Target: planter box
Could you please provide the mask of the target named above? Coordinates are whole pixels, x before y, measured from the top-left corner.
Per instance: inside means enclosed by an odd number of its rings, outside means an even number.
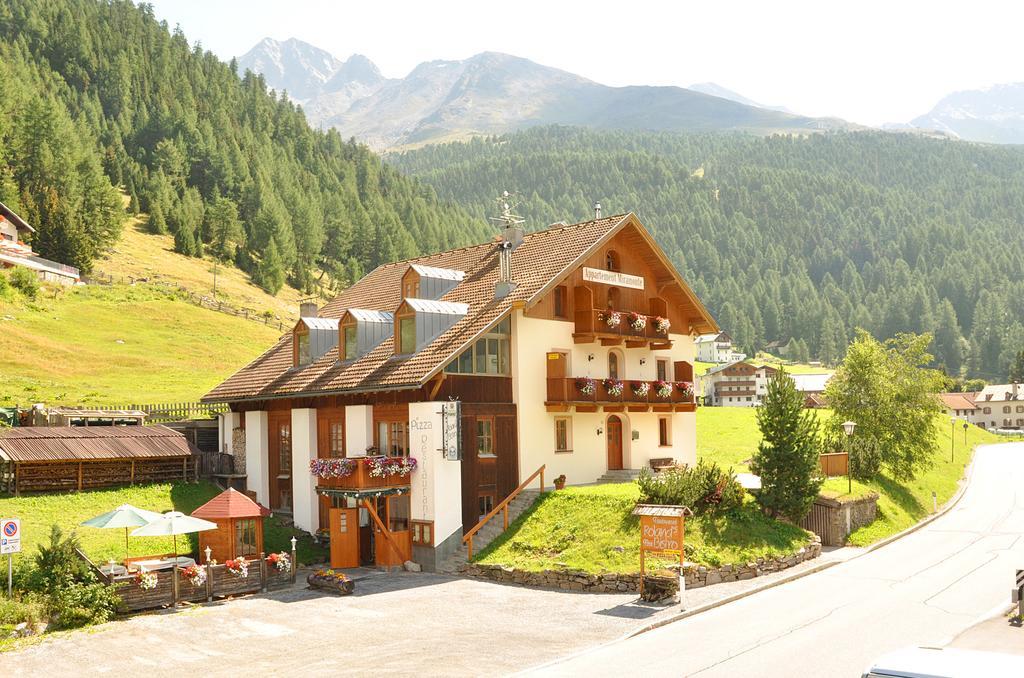
[[[354,590],[354,582],[350,579],[340,580],[334,577],[329,576],[319,575],[314,572],[307,575],[307,582],[311,588],[338,594],[343,595],[351,594]]]

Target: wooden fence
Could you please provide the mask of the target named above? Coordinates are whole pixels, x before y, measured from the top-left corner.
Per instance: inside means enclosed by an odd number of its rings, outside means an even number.
[[[146,404],[128,404],[97,406],[89,409],[104,410],[137,410],[147,413],[146,423],[153,424],[199,419],[215,418],[217,414],[225,413],[230,408],[224,403],[193,402],[187,402]]]
[[[151,278],[136,278],[132,276],[114,276],[97,271],[82,278],[86,283],[96,285],[131,284],[142,283],[162,286],[173,290],[181,294],[189,302],[205,308],[266,325],[282,331],[294,325],[295,319],[276,317],[273,313],[265,312],[260,312],[254,309],[234,306],[210,296],[198,294],[178,283]]]
[[[198,586],[194,585],[182,575],[182,570],[163,570],[156,572],[157,583],[155,588],[144,590],[140,588],[134,574],[111,577],[103,576],[107,584],[113,587],[121,600],[123,613],[172,606],[181,601],[194,602],[211,601],[216,598],[262,592],[295,584],[296,552],[291,550],[291,571],[284,572],[267,563],[265,554],[250,562],[247,577],[242,577],[229,571],[225,565],[208,563],[200,566],[206,570],[207,576],[205,583]]]
[[[827,477],[840,476],[846,475],[848,471],[848,453],[845,452],[841,453],[831,453],[819,455],[821,472]]]

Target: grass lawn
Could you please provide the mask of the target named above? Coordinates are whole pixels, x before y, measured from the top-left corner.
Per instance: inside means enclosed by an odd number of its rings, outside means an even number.
[[[639,519],[630,514],[639,496],[639,487],[634,483],[580,487],[571,487],[542,495],[537,502],[475,558],[476,562],[508,565],[531,571],[550,569],[578,569],[590,573],[615,572],[636,572],[639,568]],[[705,565],[714,566],[795,552],[806,543],[807,535],[802,529],[766,518],[750,504],[742,512],[727,519],[690,518],[686,522],[687,559]]]
[[[0,354],[0,405],[39,403],[76,405],[107,405],[195,400],[272,345],[280,332],[258,323],[201,308],[180,299],[164,289],[145,285],[117,285],[109,287],[81,287],[44,290],[35,303],[13,293],[0,300],[0,330],[4,338],[4,349]]]
[[[878,516],[874,522],[851,533],[847,541],[852,545],[865,546],[908,528],[933,512],[932,491],[936,493],[937,504],[941,506],[955,494],[960,480],[976,446],[982,444],[1005,442],[1004,438],[973,425],[968,428],[966,444],[962,424],[958,422],[953,438],[952,461],[950,463],[950,426],[947,417],[939,416],[936,420],[936,445],[931,468],[919,474],[914,480],[898,482],[885,475],[865,483],[854,480],[852,494],[848,492],[848,483],[845,477],[827,479],[822,494],[841,500],[862,496],[871,491],[879,492]]]
[[[198,258],[184,256],[173,251],[173,236],[151,234],[145,228],[141,219],[132,219],[125,226],[119,241],[108,255],[95,263],[95,269],[116,279],[120,277],[173,282],[201,295],[213,295],[213,257]],[[268,310],[280,317],[295,319],[298,314],[299,299],[305,295],[286,284],[277,295],[271,295],[252,282],[247,274],[230,264],[217,263],[217,298],[234,306],[254,309],[261,313]]]
[[[101,529],[79,526],[83,521],[111,510],[126,502],[140,508],[161,512],[173,510],[189,513],[219,493],[219,488],[205,481],[199,483],[156,484],[59,494],[26,495],[19,497],[0,496],[0,517],[21,517],[23,538],[21,554],[15,556],[15,564],[31,562],[37,552],[36,544],[48,542],[51,525],[58,524],[66,532],[74,529],[82,544],[83,551],[96,563],[105,562],[112,558],[119,560],[125,556],[124,529]],[[300,536],[304,533],[280,525],[277,518],[265,518],[264,531],[265,547],[268,552],[290,550],[290,540],[293,533]],[[172,537],[129,537],[129,553],[134,556],[167,553],[172,551]],[[312,562],[322,559],[324,551],[307,536],[300,539],[297,548],[299,562]],[[198,548],[197,535],[178,536],[178,551],[185,554]]]
[[[954,436],[954,463],[950,463],[950,426],[947,416],[936,416],[936,443],[933,466],[911,481],[898,482],[884,475],[870,482],[852,481],[852,492],[848,492],[848,483],[845,476],[828,479],[822,489],[823,495],[841,500],[861,498],[873,490],[879,494],[878,517],[872,524],[859,529],[849,536],[849,544],[861,546],[868,545],[909,527],[932,512],[931,492],[935,490],[939,506],[955,494],[959,480],[975,446],[982,444],[1004,442],[1008,439],[972,425],[968,429],[966,445],[962,425],[959,421]],[[697,453],[699,458],[709,459],[736,472],[749,471],[749,462],[761,439],[754,408],[703,407],[697,410]],[[829,416],[830,410],[814,410],[821,419]]]

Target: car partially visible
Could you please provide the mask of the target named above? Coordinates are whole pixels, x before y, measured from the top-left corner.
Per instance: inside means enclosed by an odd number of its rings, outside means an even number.
[[[1024,656],[993,652],[969,650],[954,648],[911,647],[888,653],[879,658],[862,674],[862,678],[1021,678],[1024,674]]]

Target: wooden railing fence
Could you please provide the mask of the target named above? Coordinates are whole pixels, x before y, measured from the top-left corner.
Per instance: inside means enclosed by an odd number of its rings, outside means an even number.
[[[470,530],[463,536],[463,542],[467,543],[467,558],[472,560],[473,548],[473,536],[492,518],[501,510],[504,514],[504,525],[503,530],[507,530],[509,525],[508,506],[533,480],[539,476],[540,492],[544,492],[544,473],[547,465],[542,465],[501,502],[496,506]]]
[[[211,419],[222,413],[226,413],[229,409],[225,403],[212,403],[192,401],[188,402],[139,404],[121,404],[90,407],[89,409],[105,411],[132,410],[141,411],[147,414],[146,424],[154,424],[199,419]]]
[[[282,318],[271,313],[258,311],[254,309],[242,307],[237,307],[211,296],[197,294],[191,290],[177,283],[150,277],[144,278],[138,278],[124,275],[116,276],[97,271],[82,278],[87,284],[100,285],[127,284],[143,283],[167,287],[181,294],[188,301],[201,307],[260,323],[271,327],[275,327],[280,331],[290,328],[295,322],[294,318]]]

